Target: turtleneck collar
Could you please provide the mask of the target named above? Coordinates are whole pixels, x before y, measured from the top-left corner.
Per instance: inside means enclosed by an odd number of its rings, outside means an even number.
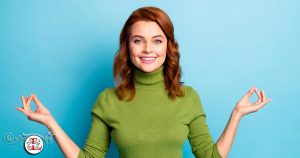
[[[134,79],[135,85],[144,87],[163,86],[164,86],[164,79],[163,70],[163,66],[158,69],[152,72],[144,72],[135,67],[134,70]]]

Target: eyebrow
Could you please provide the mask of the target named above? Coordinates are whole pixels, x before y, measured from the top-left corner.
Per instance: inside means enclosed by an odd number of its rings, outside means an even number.
[[[136,37],[143,38],[145,38],[143,36],[139,35],[135,35],[131,37],[131,39]],[[163,38],[163,36],[161,35],[156,35],[151,38],[155,38],[159,37]]]

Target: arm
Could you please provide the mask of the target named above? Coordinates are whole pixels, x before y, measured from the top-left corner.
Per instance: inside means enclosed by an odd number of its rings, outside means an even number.
[[[51,114],[45,106],[37,99],[36,95],[32,95],[25,99],[22,95],[23,108],[16,108],[27,116],[29,120],[35,121],[45,125],[54,134],[54,138],[65,157],[70,158],[75,158],[80,157],[78,158],[91,157],[102,157],[104,158],[107,151],[110,143],[109,128],[103,120],[102,118],[104,118],[101,107],[106,104],[106,93],[101,93],[98,98],[95,105],[92,111],[92,123],[90,131],[88,137],[82,150],[73,142],[54,119]],[[37,106],[36,112],[30,111],[30,103],[32,98]]]
[[[219,151],[223,158],[226,158],[233,143],[234,138],[236,133],[239,122],[241,118],[241,116],[235,111],[234,110],[222,134],[218,140],[216,144],[217,144],[218,151]]]
[[[217,147],[213,140],[206,123],[206,118],[205,113],[204,115],[200,115],[193,120],[191,122],[189,125],[189,134],[188,136],[190,144],[191,144],[192,150],[193,153],[196,158],[221,158],[221,156],[217,149]]]
[[[217,147],[213,140],[206,122],[206,115],[203,109],[200,97],[195,90],[192,89],[191,94],[192,98],[193,98],[191,103],[188,103],[193,106],[190,109],[193,111],[188,114],[193,117],[191,121],[188,125],[189,131],[188,138],[191,145],[192,151],[195,157],[198,158],[221,158],[221,156],[217,149]]]
[[[109,105],[107,101],[108,96],[105,90],[97,97],[97,100],[93,107],[92,112],[92,121],[91,128],[83,148],[79,153],[78,158],[83,158],[87,157],[89,158],[93,157],[104,158],[109,148],[111,139],[110,134],[111,129],[108,122],[107,121],[105,113],[107,113],[107,108],[108,110]]]
[[[234,139],[240,119],[244,116],[250,113],[255,112],[262,108],[262,107],[267,103],[272,100],[270,98],[267,100],[263,91],[259,92],[258,91],[255,87],[253,87],[238,101],[225,128],[223,132],[217,142],[217,147],[219,152],[223,158],[226,158],[228,154],[233,143]],[[257,94],[258,98],[257,102],[253,103],[250,102],[250,97],[254,92]]]
[[[49,122],[48,128],[54,136],[54,138],[62,152],[63,152],[64,156],[68,158],[75,158],[78,156],[80,149],[70,138],[63,130],[55,120],[56,119],[51,119]]]
[[[21,97],[23,105],[23,108],[16,107],[18,108],[15,108],[25,114],[28,118],[30,120],[38,122],[47,126],[54,136],[54,138],[63,153],[65,157],[70,158],[76,158],[80,150],[78,146],[73,142],[54,119],[51,114],[45,106],[40,102],[35,94],[27,98]],[[31,111],[30,108],[30,103],[32,99],[34,99],[33,100],[37,106],[37,108],[35,112]]]

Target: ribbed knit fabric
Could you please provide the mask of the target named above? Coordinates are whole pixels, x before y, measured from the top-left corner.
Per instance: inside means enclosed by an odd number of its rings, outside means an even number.
[[[159,69],[150,73],[145,73],[135,68],[134,74],[134,78],[136,90],[136,96],[132,101],[128,102],[119,100],[115,93],[115,88],[108,88],[100,93],[92,109],[92,122],[89,134],[84,146],[80,151],[78,158],[93,157],[104,158],[108,150],[112,138],[116,144],[118,149],[120,158],[182,158],[182,150],[184,142],[188,138],[191,145],[193,154],[198,158],[217,158],[221,157],[217,150],[209,131],[206,122],[206,117],[202,107],[200,99],[195,90],[188,86],[183,86],[185,93],[185,97],[177,97],[175,102],[168,98],[168,94],[164,87],[163,66]]]

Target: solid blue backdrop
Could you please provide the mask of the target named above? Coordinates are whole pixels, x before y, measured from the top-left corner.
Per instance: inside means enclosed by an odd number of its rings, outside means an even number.
[[[114,86],[112,74],[113,59],[118,47],[119,34],[125,21],[133,10],[143,6],[158,6],[168,13],[175,27],[175,35],[179,43],[181,55],[181,62],[183,73],[182,81],[196,89],[200,96],[207,116],[207,123],[215,142],[222,132],[236,102],[253,86],[257,86],[259,90],[263,89],[272,100],[268,105],[258,112],[247,116],[242,119],[229,157],[236,158],[270,157],[274,158],[289,157],[300,157],[300,151],[298,145],[300,138],[299,92],[300,70],[300,44],[300,1],[294,0],[250,0],[240,1],[236,0],[224,1],[166,1],[162,2],[133,0],[127,1],[106,1],[92,0],[88,1],[30,0],[1,0],[0,5],[0,111],[1,124],[0,135],[2,139],[0,147],[2,157],[32,157],[23,148],[23,140],[10,144],[5,143],[3,139],[9,132],[17,137],[23,133],[28,134],[35,133],[46,135],[48,130],[45,126],[28,120],[23,114],[15,110],[15,106],[21,106],[20,96],[36,93],[42,102],[52,113],[65,132],[82,148],[90,128],[90,111],[98,94],[106,87]],[[64,157],[53,139],[51,143],[45,144],[43,151],[34,157]],[[183,147],[184,158],[193,158],[188,140]],[[117,157],[118,153],[115,144],[112,142],[108,154],[109,158]],[[254,95],[250,100],[254,101],[258,99]]]

